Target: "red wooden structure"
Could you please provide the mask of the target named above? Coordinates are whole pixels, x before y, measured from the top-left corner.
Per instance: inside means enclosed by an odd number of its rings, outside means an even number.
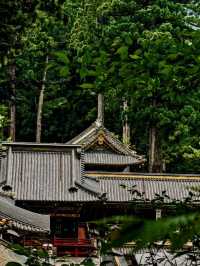
[[[77,238],[55,237],[57,236],[54,235],[52,242],[53,246],[57,248],[57,255],[59,256],[68,255],[80,257],[84,257],[90,255],[96,249],[94,243],[94,239],[90,239],[87,235],[87,229],[85,224],[79,224],[78,227],[78,234]]]

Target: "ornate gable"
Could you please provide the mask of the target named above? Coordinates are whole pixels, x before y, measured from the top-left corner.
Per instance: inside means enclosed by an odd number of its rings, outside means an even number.
[[[95,122],[89,127],[67,143],[68,144],[75,144],[82,145],[85,155],[85,164],[107,164],[122,165],[143,164],[145,160],[143,156],[137,155],[136,151],[131,149],[125,144],[120,141],[114,134],[104,127],[104,119],[103,102],[102,95],[98,95],[98,116]]]

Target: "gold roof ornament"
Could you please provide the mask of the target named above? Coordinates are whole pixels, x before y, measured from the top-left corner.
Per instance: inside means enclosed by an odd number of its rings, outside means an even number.
[[[100,134],[98,137],[98,143],[99,145],[103,145],[104,143],[104,138],[103,134]]]

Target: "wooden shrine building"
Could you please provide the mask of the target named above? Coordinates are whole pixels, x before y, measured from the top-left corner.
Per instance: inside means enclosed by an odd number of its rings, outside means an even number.
[[[156,217],[156,210],[149,204],[156,194],[161,195],[165,192],[169,197],[164,198],[165,204],[170,204],[170,200],[181,200],[188,196],[188,187],[200,186],[200,177],[196,175],[177,175],[136,173],[137,167],[145,163],[145,158],[115,137],[104,125],[103,106],[101,96],[99,95],[98,114],[97,120],[88,128],[80,134],[65,144],[7,143],[2,144],[0,159],[0,187],[10,187],[15,194],[15,207],[25,211],[28,216],[18,213],[17,220],[26,219],[25,224],[33,223],[38,229],[38,222],[50,216],[50,235],[46,235],[45,241],[51,243],[57,250],[58,255],[88,256],[95,253],[97,245],[92,233],[92,228],[88,227],[87,221],[122,213],[138,213],[142,207],[149,216]],[[38,243],[34,234],[25,234],[24,244],[28,243],[33,246]],[[132,207],[133,202],[140,202],[141,197],[147,206]],[[48,229],[47,223],[41,222],[42,228]],[[36,211],[40,214],[32,214]]]

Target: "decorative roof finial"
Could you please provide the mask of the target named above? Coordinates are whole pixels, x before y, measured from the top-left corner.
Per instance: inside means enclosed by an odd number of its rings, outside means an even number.
[[[96,122],[99,124],[97,125],[103,125],[104,123],[104,98],[102,94],[98,94],[98,114]]]

